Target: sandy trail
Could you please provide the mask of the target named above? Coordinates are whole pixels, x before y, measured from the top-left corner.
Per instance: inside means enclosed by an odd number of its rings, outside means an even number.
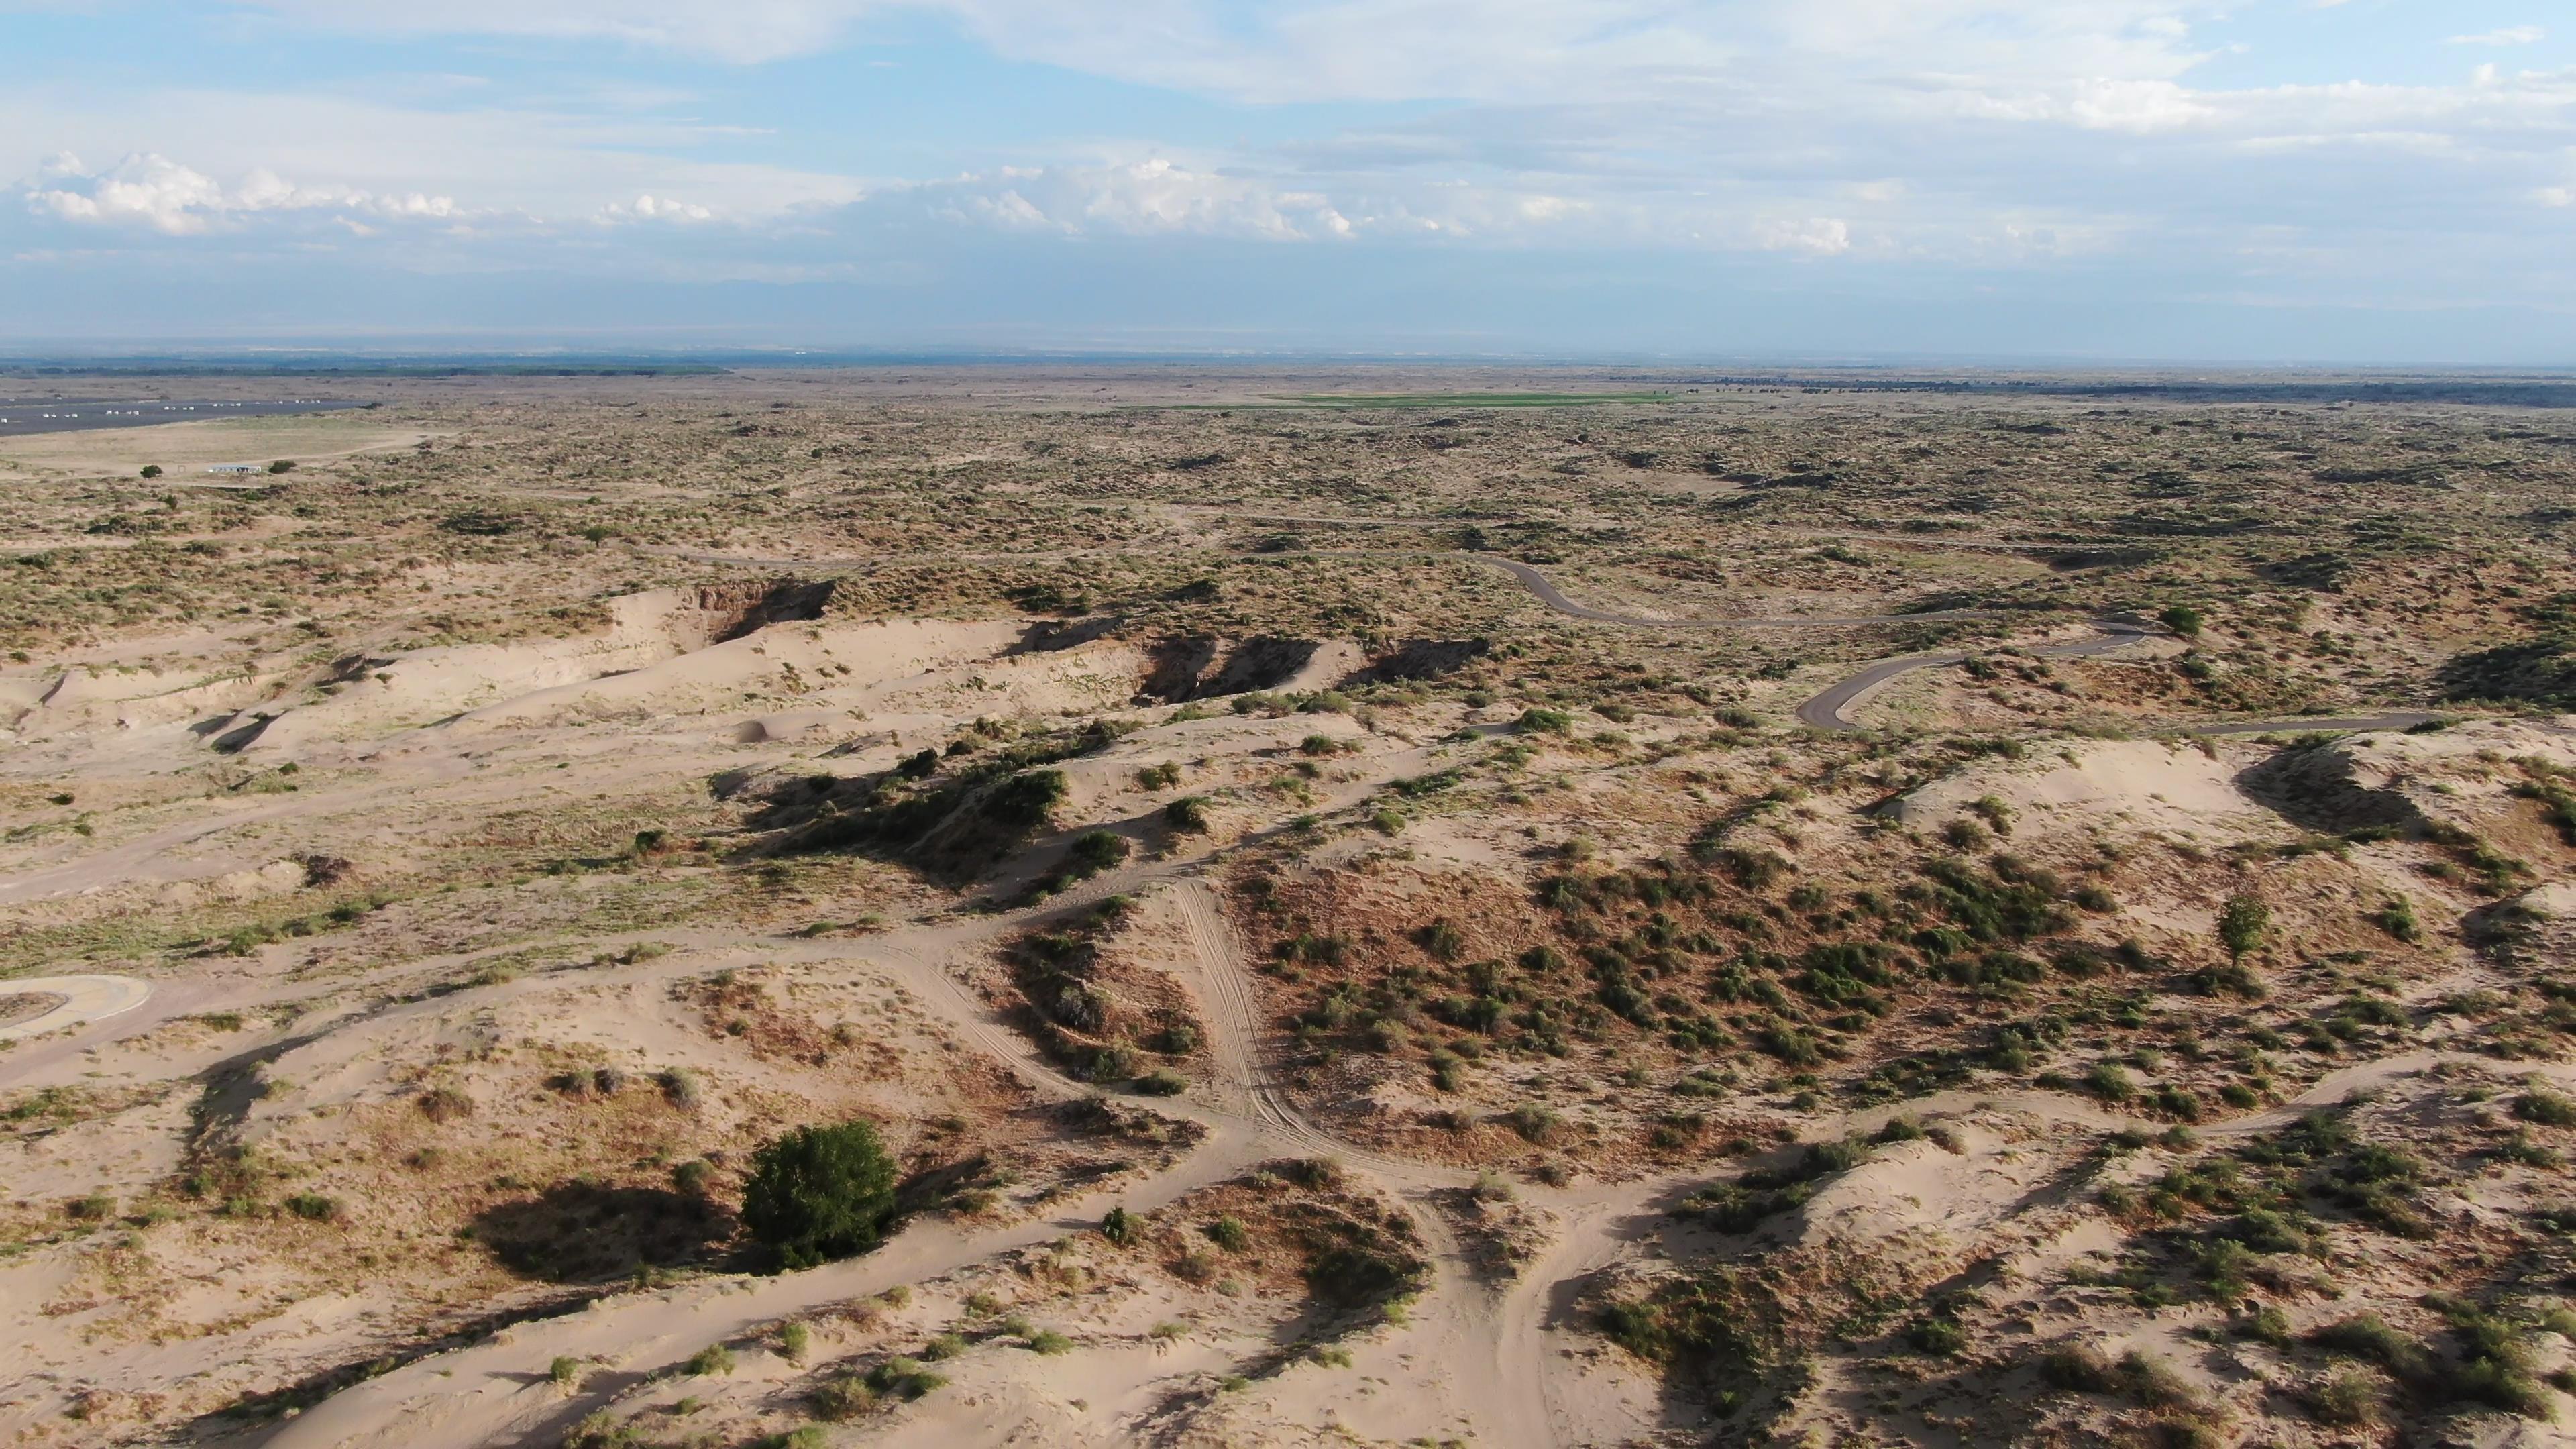
[[[0,881],[0,905],[146,881],[169,881],[236,868],[232,862],[216,862],[201,866],[178,866],[165,863],[152,867],[171,852],[247,825],[313,812],[312,800],[281,802],[163,828],[115,846]]]
[[[1229,1099],[1227,1106],[1277,1126],[1290,1121],[1275,1102],[1275,1093],[1265,1080],[1259,1049],[1259,1023],[1249,984],[1240,971],[1227,968],[1226,928],[1218,915],[1214,891],[1201,880],[1176,883],[1171,893],[1186,922],[1198,969],[1183,985],[1195,996],[1209,1032],[1209,1046],[1217,1074],[1217,1089]]]
[[[1155,1111],[1201,1123],[1210,1133],[1193,1153],[1162,1174],[1090,1195],[1044,1219],[971,1233],[934,1221],[909,1226],[873,1255],[809,1272],[766,1278],[724,1278],[666,1293],[605,1298],[580,1314],[521,1326],[500,1341],[431,1357],[351,1388],[281,1426],[261,1442],[279,1447],[504,1442],[568,1422],[654,1371],[677,1364],[701,1348],[771,1320],[949,1273],[1008,1251],[1093,1227],[1111,1205],[1147,1211],[1236,1176],[1271,1156],[1323,1153],[1370,1177],[1388,1176],[1399,1189],[1455,1185],[1460,1175],[1351,1149],[1301,1122],[1281,1104],[1283,1123],[1189,1103],[1141,1102]],[[771,953],[784,964],[872,967],[909,988],[964,1039],[1041,1091],[1064,1100],[1089,1095],[1096,1089],[1061,1074],[969,992],[948,967],[976,946],[1041,914],[1079,903],[1060,898],[1028,911],[936,923],[860,942],[779,942]],[[569,1401],[544,1380],[544,1366],[563,1355],[597,1356],[613,1367],[590,1393]],[[1136,888],[1138,872],[1091,882],[1086,897]],[[1240,974],[1242,962],[1221,934],[1214,975]],[[1276,1097],[1244,1083],[1241,1097]]]
[[[1477,1442],[1522,1448],[1615,1441],[1634,1430],[1560,1368],[1548,1319],[1566,1286],[1633,1252],[1633,1223],[1673,1190],[1728,1175],[1701,1169],[1582,1189],[1532,1192],[1527,1200],[1558,1215],[1560,1234],[1517,1280],[1498,1289],[1481,1281],[1429,1193],[1465,1185],[1465,1173],[1354,1148],[1313,1127],[1287,1099],[1266,1067],[1248,970],[1211,887],[1170,863],[1096,879],[1085,897],[1170,879],[1205,970],[1212,1050],[1228,1080],[1222,1103],[1138,1100],[1135,1104],[1209,1129],[1199,1148],[1163,1173],[1091,1194],[1040,1219],[970,1233],[946,1222],[917,1222],[869,1257],[778,1278],[716,1278],[666,1292],[605,1298],[577,1315],[518,1326],[507,1338],[422,1360],[347,1390],[273,1431],[262,1443],[280,1446],[390,1446],[395,1444],[529,1442],[713,1343],[798,1313],[954,1272],[999,1254],[1091,1228],[1110,1205],[1151,1211],[1283,1154],[1324,1155],[1411,1203],[1435,1269],[1409,1335],[1423,1377],[1402,1387],[1444,1424],[1472,1424]],[[1048,1095],[1070,1099],[1095,1090],[1058,1072],[970,992],[950,966],[980,944],[1072,903],[1060,898],[1019,912],[941,920],[858,942],[783,940],[762,945],[783,962],[875,969],[912,989],[966,1040]],[[1853,1113],[1819,1124],[1823,1138],[1871,1128],[1896,1115],[2003,1109],[2100,1130],[2162,1127],[2073,1096],[1961,1090]],[[2447,1059],[2438,1052],[2417,1052],[2355,1065],[2321,1079],[2284,1104],[2198,1129],[2206,1136],[2240,1136],[2287,1126],[2308,1112]],[[585,1395],[567,1400],[544,1380],[544,1367],[558,1355],[594,1356],[609,1366]],[[2553,1078],[2576,1078],[2576,1068],[2541,1068]]]
[[[1723,1165],[1617,1184],[1529,1193],[1530,1204],[1556,1214],[1560,1232],[1518,1279],[1496,1287],[1480,1278],[1432,1194],[1467,1186],[1468,1173],[1364,1150],[1322,1131],[1297,1108],[1271,1066],[1254,975],[1204,870],[1212,852],[1114,871],[1040,904],[987,914],[937,916],[862,940],[764,939],[760,948],[784,965],[878,974],[907,988],[962,1041],[1046,1096],[1074,1100],[1097,1090],[1062,1073],[969,988],[960,967],[1005,933],[1120,891],[1166,885],[1186,923],[1217,1082],[1189,1098],[1133,1104],[1207,1129],[1201,1145],[1168,1169],[1057,1206],[1044,1217],[976,1231],[938,1220],[914,1223],[869,1257],[777,1278],[716,1277],[673,1290],[606,1297],[579,1314],[523,1325],[498,1339],[420,1361],[347,1390],[268,1432],[263,1443],[292,1446],[531,1442],[708,1345],[791,1315],[949,1273],[1093,1225],[1112,1204],[1148,1211],[1235,1176],[1270,1156],[1326,1156],[1412,1207],[1435,1270],[1408,1337],[1416,1365],[1398,1385],[1421,1425],[1472,1424],[1477,1443],[1536,1447],[1617,1440],[1638,1429],[1569,1378],[1548,1321],[1570,1284],[1635,1251],[1636,1223],[1677,1187],[1730,1175]],[[161,832],[0,885],[0,900],[129,879],[161,853],[214,832],[323,804],[309,796]],[[1820,1122],[1827,1137],[1899,1114],[2001,1108],[2103,1130],[2161,1127],[2067,1095],[1965,1090]],[[1650,629],[1881,624],[1982,614],[1711,620],[1649,620],[1576,605],[1533,567],[1483,554],[1456,555],[1510,575],[1550,608],[1575,618]],[[2199,1129],[2206,1135],[2262,1132],[2441,1058],[2420,1052],[2344,1069],[2275,1108]],[[1853,730],[1844,710],[1888,678],[1966,657],[1938,653],[1877,662],[1845,679],[1799,711],[1808,723]],[[327,798],[334,810],[418,785],[420,775],[465,772],[462,759],[439,758]],[[609,1366],[586,1395],[567,1399],[543,1376],[555,1356],[595,1357]],[[1429,759],[1436,746],[1390,754],[1336,794],[1335,809]],[[2154,632],[2152,626],[2104,619],[2099,636],[2033,650],[2051,656],[2103,653]],[[84,984],[77,1007],[100,1014],[117,999],[109,986]],[[2217,729],[2330,728],[2340,721],[2238,722]],[[739,933],[679,931],[709,949],[743,946]],[[70,1006],[0,1036],[58,1029]],[[764,566],[816,567],[821,561],[722,559]],[[40,980],[20,989],[65,989]]]
[[[1241,1173],[1265,1155],[1256,1139],[1211,1138],[1171,1172],[1076,1200],[1058,1213],[998,1229],[964,1232],[945,1222],[914,1223],[873,1254],[808,1271],[767,1277],[724,1276],[661,1292],[602,1298],[580,1313],[527,1324],[467,1349],[426,1358],[335,1396],[280,1426],[262,1442],[275,1447],[525,1443],[561,1427],[656,1374],[676,1367],[705,1346],[747,1334],[765,1323],[902,1286],[931,1281],[1001,1254],[1092,1228],[1112,1205],[1148,1211]],[[547,1366],[558,1356],[594,1357],[605,1366],[584,1393],[567,1397],[548,1379]]]

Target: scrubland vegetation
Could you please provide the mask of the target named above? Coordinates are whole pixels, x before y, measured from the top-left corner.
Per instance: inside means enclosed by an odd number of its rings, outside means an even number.
[[[376,408],[233,441],[282,465],[233,486],[195,486],[199,432],[0,453],[0,1181],[0,1428],[30,1443],[338,1443],[430,1423],[459,1443],[2504,1443],[2575,1415],[2576,743],[2576,426],[2476,398],[2338,405],[2290,391],[1971,390],[1629,376],[1194,375],[1141,371],[390,381]],[[1823,718],[1800,710],[1877,661],[1922,654]],[[110,1015],[90,976],[150,987]]]

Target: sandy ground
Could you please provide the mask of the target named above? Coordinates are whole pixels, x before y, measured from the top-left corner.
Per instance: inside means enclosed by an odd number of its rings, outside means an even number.
[[[147,463],[164,468],[164,487],[244,481],[204,473],[215,465],[247,464],[262,468],[279,458],[303,463],[413,447],[437,434],[431,430],[381,422],[378,414],[357,411],[175,423],[155,426],[0,438],[0,469],[28,473],[132,477]]]

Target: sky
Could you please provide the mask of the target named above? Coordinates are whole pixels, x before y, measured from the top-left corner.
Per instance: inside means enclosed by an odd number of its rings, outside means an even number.
[[[2576,366],[2576,10],[2559,0],[931,0],[0,0],[0,347],[272,345],[1025,350],[1813,360],[1907,357]]]

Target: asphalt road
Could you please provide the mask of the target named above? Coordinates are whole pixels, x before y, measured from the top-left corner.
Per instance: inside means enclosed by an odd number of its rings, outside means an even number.
[[[0,1029],[0,1041],[20,1040],[113,1016],[141,1005],[151,994],[152,987],[146,982],[119,976],[85,975],[77,976],[0,980],[0,995],[36,994],[64,996],[67,1000],[46,1014]]]

